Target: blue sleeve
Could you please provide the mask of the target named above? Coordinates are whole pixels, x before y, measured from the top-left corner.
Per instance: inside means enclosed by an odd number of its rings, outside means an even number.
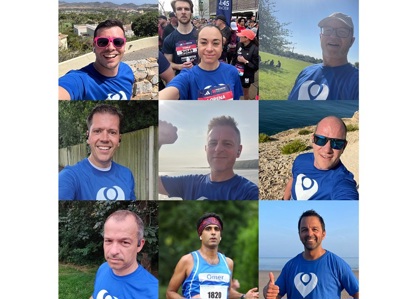
[[[190,87],[189,74],[190,76],[189,70],[185,69],[182,69],[180,73],[173,78],[167,85],[166,87],[168,87],[172,86],[177,88],[179,92],[179,99],[184,99],[182,100],[191,99],[190,94]]]
[[[83,81],[78,73],[74,73],[72,70],[65,75],[59,78],[59,86],[63,87],[70,94],[70,98],[73,100],[75,99],[79,99],[83,98],[83,96],[85,88]]]
[[[356,183],[353,179],[352,175],[349,176],[340,180],[337,184],[333,190],[332,195],[332,200],[359,200],[359,195],[357,190]]]
[[[67,169],[64,169],[60,171],[59,176],[59,192],[58,199],[61,200],[74,200],[75,198],[76,182],[76,178],[72,171]]]

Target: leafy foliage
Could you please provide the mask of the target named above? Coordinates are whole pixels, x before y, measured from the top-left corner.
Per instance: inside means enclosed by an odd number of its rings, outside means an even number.
[[[78,144],[85,141],[87,128],[86,120],[92,109],[98,104],[104,103],[118,107],[124,115],[121,131],[121,133],[125,133],[134,131],[152,126],[157,126],[158,122],[158,101],[58,101],[59,109],[59,148],[63,148],[72,145]]]
[[[298,139],[294,140],[282,147],[281,150],[282,154],[291,154],[301,152],[307,149],[308,147],[301,139]]]
[[[136,36],[139,37],[154,36],[158,34],[158,12],[152,11],[136,17],[135,21],[132,23],[131,28]]]
[[[347,127],[347,132],[350,132],[359,130],[359,128],[357,124],[349,124],[345,127]]]
[[[259,143],[262,143],[270,141],[270,137],[266,134],[264,133],[260,133],[259,136]]]
[[[310,130],[306,129],[303,129],[299,130],[298,134],[301,135],[308,135],[312,133]]]
[[[151,259],[151,266],[154,271],[158,266],[158,203],[154,201],[125,202],[93,201],[59,201],[59,261],[65,263],[72,263],[78,265],[98,265],[105,261],[103,250],[102,233],[105,220],[111,213],[119,209],[127,209],[136,212],[144,222],[145,226],[144,235],[146,242],[142,250],[138,255],[138,261],[140,262],[142,257],[142,253],[147,253]]]

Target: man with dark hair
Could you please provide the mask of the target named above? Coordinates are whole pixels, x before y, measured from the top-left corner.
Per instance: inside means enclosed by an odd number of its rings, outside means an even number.
[[[106,20],[98,25],[94,31],[93,48],[96,58],[94,62],[78,70],[72,70],[63,76],[59,78],[59,100],[130,100],[132,96],[133,86],[135,79],[133,72],[129,65],[121,62],[125,52],[126,41],[124,27],[121,21],[117,20]]]
[[[340,159],[348,143],[346,139],[347,129],[343,120],[335,116],[327,116],[318,122],[315,131],[312,135],[312,143],[313,153],[303,153],[296,157],[292,167],[292,176],[286,186],[284,194],[284,199],[305,200],[358,200],[359,196],[353,174],[344,166]]]
[[[165,27],[163,31],[162,37],[162,41],[164,41],[167,36],[175,30],[178,26],[178,20],[174,12],[170,12],[169,15],[169,21],[167,25]]]
[[[228,45],[231,39],[231,29],[227,24],[227,23],[226,19],[224,15],[218,15],[215,20],[215,25],[221,30],[223,37],[223,51],[220,60],[226,62],[227,60]]]
[[[135,200],[136,198],[134,189],[135,185],[133,175],[130,169],[114,162],[113,159],[114,154],[120,146],[121,138],[120,127],[121,129],[122,112],[115,107],[107,104],[95,106],[87,118],[87,125],[88,129],[86,133],[87,139],[87,143],[90,147],[91,153],[88,157],[71,166],[66,166],[59,174],[59,200]]]
[[[104,226],[103,241],[104,254],[106,261],[99,268],[96,275],[93,294],[91,298],[137,298],[158,299],[158,279],[156,278],[138,263],[137,256],[142,249],[145,243],[144,234],[144,224],[140,217],[134,212],[127,210],[117,210],[107,217]]]
[[[274,277],[272,272],[269,273],[270,280],[264,288],[263,292],[265,299],[281,299],[285,294],[289,298],[295,299],[326,298],[341,298],[341,292],[345,289],[354,298],[359,298],[359,285],[356,277],[348,264],[341,258],[335,254],[323,248],[322,243],[326,235],[325,224],[323,219],[315,210],[308,210],[301,215],[298,222],[298,230],[300,240],[304,246],[304,251],[286,263],[275,283]]]
[[[174,273],[170,280],[166,294],[166,299],[178,299],[182,297],[178,292],[182,285],[182,294],[183,298],[219,298],[223,299],[232,298],[259,298],[259,293],[256,288],[252,288],[245,295],[233,289],[233,280],[232,278],[234,263],[232,259],[219,252],[218,248],[222,238],[223,224],[221,217],[217,214],[213,213],[206,213],[198,219],[196,227],[201,246],[198,250],[182,256],[175,268]]]
[[[180,197],[185,200],[197,200],[201,199],[214,200],[258,200],[258,189],[257,185],[245,178],[239,175],[234,173],[234,165],[236,160],[241,154],[242,148],[240,132],[235,121],[232,117],[223,115],[212,119],[208,124],[206,152],[211,171],[209,174],[185,175],[172,177],[168,176],[161,176],[159,179],[159,193],[173,197]],[[159,121],[159,133],[158,142],[160,147],[164,144],[172,144],[178,139],[177,128],[171,124],[164,121]]]

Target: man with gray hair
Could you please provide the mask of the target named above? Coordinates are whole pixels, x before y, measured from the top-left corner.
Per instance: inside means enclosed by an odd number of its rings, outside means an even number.
[[[354,33],[354,26],[351,17],[340,12],[336,12],[321,20],[318,24],[320,28],[320,39],[322,51],[323,63],[316,64],[309,66],[302,70],[296,79],[294,86],[289,95],[288,100],[359,100],[359,72],[357,68],[348,62],[347,56],[349,51],[355,40]]]

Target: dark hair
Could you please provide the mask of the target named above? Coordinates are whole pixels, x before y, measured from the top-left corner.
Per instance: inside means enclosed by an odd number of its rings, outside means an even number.
[[[124,220],[128,216],[132,216],[134,219],[137,225],[137,237],[139,241],[144,238],[144,224],[142,220],[135,212],[128,210],[117,210],[108,216],[105,222],[106,223],[110,218],[114,218],[116,221],[120,221]]]
[[[325,232],[325,224],[323,219],[316,211],[312,210],[307,210],[309,211],[305,211],[300,217],[298,223],[298,231],[300,231],[300,225],[302,218],[306,217],[313,216],[318,218],[321,224],[323,232],[324,230]]]
[[[99,113],[103,114],[107,113],[109,114],[118,116],[120,121],[120,130],[122,124],[123,116],[122,112],[117,108],[114,106],[113,106],[106,104],[102,104],[95,106],[90,113],[87,118],[87,127],[89,131],[92,124],[94,114]]]
[[[218,214],[212,212],[208,212],[206,213],[198,219],[196,227],[198,232],[198,230],[203,220],[208,219],[206,218],[214,217],[220,222],[221,226],[221,232],[223,229],[223,224],[222,220]]]
[[[193,13],[193,9],[194,5],[192,1],[190,0],[174,0],[171,2],[171,6],[174,12],[176,12],[176,8],[175,5],[177,1],[185,2],[189,4],[190,5],[191,13]]]
[[[125,36],[125,32],[123,24],[121,21],[114,19],[113,20],[109,19],[98,24],[94,32],[94,38],[98,36],[97,33],[99,29],[115,27],[120,27],[124,33]]]
[[[246,18],[242,17],[241,16],[238,20],[238,23],[242,22],[240,21],[243,20],[246,22]]]
[[[199,33],[205,28],[213,28],[217,29],[220,33],[221,35],[221,39],[223,43],[223,34],[221,30],[220,30],[218,26],[212,24],[208,24],[203,26],[198,30],[198,38],[196,39],[199,39]]]
[[[229,126],[233,128],[238,135],[239,139],[239,145],[241,142],[241,137],[240,132],[237,126],[237,122],[235,121],[233,117],[224,115],[222,116],[212,118],[208,125],[208,129],[207,133],[209,133],[214,127],[219,126]]]

